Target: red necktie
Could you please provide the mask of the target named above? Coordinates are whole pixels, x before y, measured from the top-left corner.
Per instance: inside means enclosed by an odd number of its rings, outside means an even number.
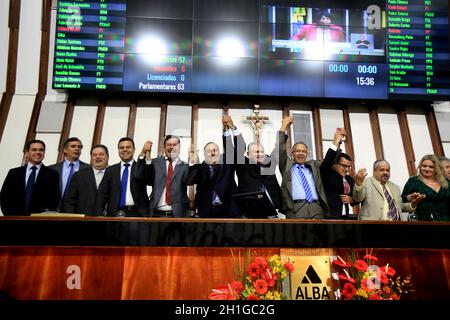
[[[351,188],[349,183],[348,182],[345,178],[343,178],[344,192],[345,195],[350,195]]]
[[[169,163],[167,175],[166,186],[166,192],[165,196],[166,204],[170,205],[171,204],[171,200],[170,189],[171,182],[173,171],[172,160],[168,159]]]

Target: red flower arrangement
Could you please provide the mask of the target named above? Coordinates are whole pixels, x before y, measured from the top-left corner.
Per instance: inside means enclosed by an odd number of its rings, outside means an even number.
[[[402,294],[408,294],[412,289],[411,276],[406,276],[396,275],[396,271],[388,264],[378,267],[378,259],[376,256],[369,254],[364,255],[360,260],[356,252],[352,251],[347,260],[347,261],[338,256],[332,258],[332,265],[338,268],[337,279],[339,279],[341,287],[336,293],[337,298],[345,300],[399,300]]]
[[[233,256],[235,264],[235,272],[238,277],[242,279],[241,281],[234,281],[224,286],[213,289],[209,296],[209,300],[276,300],[287,299],[281,292],[283,281],[287,279],[289,274],[294,271],[294,265],[288,261],[283,262],[279,255],[274,255],[267,260],[266,258],[259,256],[254,257],[253,261],[248,264],[246,275],[242,272]]]

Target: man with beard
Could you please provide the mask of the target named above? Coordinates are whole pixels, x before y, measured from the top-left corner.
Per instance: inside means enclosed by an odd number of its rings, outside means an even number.
[[[145,143],[138,159],[147,159],[144,161],[140,161],[136,172],[136,176],[144,179],[147,185],[152,186],[152,192],[150,196],[150,212],[152,217],[189,217],[189,200],[187,196],[187,186],[193,184],[193,170],[189,170],[189,164],[179,159],[180,147],[180,140],[178,136],[172,135],[167,135],[164,139],[164,156],[151,159],[149,157],[153,143],[150,140]]]
[[[421,197],[420,193],[414,193],[407,196],[411,199],[411,203],[403,203],[399,186],[390,181],[390,164],[385,160],[376,160],[373,165],[373,176],[366,179],[367,173],[365,168],[359,169],[355,176],[355,184],[353,192],[353,200],[357,202],[362,202],[361,209],[358,220],[384,220],[389,221],[396,220],[400,220],[400,213],[403,211],[413,212]]]

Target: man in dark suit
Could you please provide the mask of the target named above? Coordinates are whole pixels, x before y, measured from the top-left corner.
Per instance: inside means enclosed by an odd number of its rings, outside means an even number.
[[[80,213],[88,215],[96,215],[95,206],[95,202],[98,188],[108,165],[109,154],[108,149],[105,145],[99,144],[92,147],[90,154],[91,156],[91,167],[82,169],[74,173],[73,177],[71,181],[65,198],[62,204],[62,208],[61,212],[74,213]]]
[[[1,191],[0,201],[2,211],[4,215],[28,215],[31,213],[39,213],[47,211],[54,211],[58,204],[59,198],[58,196],[60,192],[57,173],[53,170],[45,166],[42,162],[45,156],[45,143],[40,140],[32,140],[27,143],[26,148],[27,164],[17,168],[10,169],[4,182]]]
[[[329,148],[320,169],[323,184],[326,195],[329,210],[324,217],[330,219],[349,219],[351,212],[351,206],[354,205],[352,197],[353,189],[355,181],[348,173],[352,163],[350,156],[342,152],[341,149],[334,150]]]
[[[145,182],[135,176],[135,172],[137,164],[133,159],[135,151],[134,141],[128,137],[124,137],[119,140],[118,145],[119,156],[122,161],[107,168],[103,178],[99,186],[96,201],[95,210],[97,215],[103,215],[105,208],[108,216],[123,216],[127,217],[138,216],[144,217],[148,215],[149,202]]]
[[[89,164],[83,162],[79,160],[83,146],[79,139],[75,137],[72,137],[67,139],[64,143],[63,148],[64,156],[64,160],[58,163],[54,164],[48,167],[57,172],[59,177],[60,187],[60,202],[57,209],[61,209],[62,202],[74,173],[81,169],[85,168],[89,168]]]
[[[308,148],[304,142],[296,142],[292,148],[292,157],[288,158],[286,150],[286,143],[279,143],[280,157],[279,167],[282,177],[282,194],[283,208],[287,211],[286,218],[322,219],[324,215],[329,210],[325,192],[321,177],[320,168],[323,161],[313,160],[307,160]],[[293,121],[292,116],[282,119],[282,125],[278,134],[278,141],[286,141],[285,136]],[[341,134],[341,130],[336,130],[332,148],[337,149],[342,138]],[[332,161],[330,156],[327,151],[328,156],[327,161]]]
[[[238,179],[238,194],[261,191],[266,194],[274,209],[281,209],[281,190],[277,179],[275,175],[275,171],[277,164],[277,156],[273,153],[278,152],[274,149],[269,157],[265,154],[263,145],[257,142],[253,142],[248,145],[246,155],[244,155],[246,146],[245,140],[234,124],[230,116],[224,116],[223,123],[226,130],[231,129],[235,138],[235,155],[236,171]],[[252,216],[263,218],[269,216],[264,212],[257,212],[256,209],[252,211]],[[226,137],[228,132],[224,132]],[[229,158],[228,152],[226,157]]]
[[[151,148],[153,143],[148,140],[144,145],[139,158],[141,160],[138,164],[137,176],[145,179],[146,184],[152,186],[152,192],[150,196],[150,212],[153,217],[189,217],[189,200],[187,196],[187,186],[193,184],[193,180],[194,171],[190,169],[188,163],[184,162],[179,158],[180,148],[180,141],[179,137],[172,135],[167,135],[164,140],[164,156],[150,159]]]
[[[204,148],[204,161],[200,164],[195,164],[195,172],[194,181],[197,185],[195,199],[195,201],[199,217],[204,218],[237,218],[240,214],[239,210],[232,195],[237,192],[237,187],[234,179],[235,169],[235,165],[225,163],[226,156],[220,154],[218,145],[212,142],[208,142]],[[190,160],[195,162],[197,156]]]

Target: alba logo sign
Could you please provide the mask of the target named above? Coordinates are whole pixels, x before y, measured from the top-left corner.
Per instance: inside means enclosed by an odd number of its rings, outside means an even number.
[[[322,300],[329,299],[329,293],[326,286],[322,284],[322,280],[314,269],[310,264],[301,282],[301,285],[297,287],[297,290],[295,298],[297,300]]]

